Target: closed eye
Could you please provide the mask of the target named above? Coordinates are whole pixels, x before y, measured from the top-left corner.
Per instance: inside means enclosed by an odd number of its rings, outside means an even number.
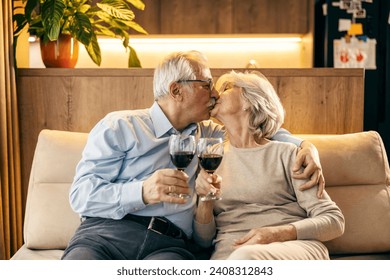
[[[221,93],[226,91],[232,88],[233,88],[233,84],[230,82],[228,82],[222,85],[224,86],[221,87],[221,91],[220,91]]]

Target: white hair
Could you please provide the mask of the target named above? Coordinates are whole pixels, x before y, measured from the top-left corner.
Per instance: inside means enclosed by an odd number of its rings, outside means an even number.
[[[202,73],[207,76],[211,76],[210,71],[207,65],[207,59],[204,54],[198,51],[194,51],[182,52],[176,52],[171,54],[164,58],[162,62],[157,66],[154,72],[153,87],[154,95],[154,99],[157,100],[162,97],[168,94],[171,83],[177,81],[181,80],[185,80],[196,79],[198,74]]]
[[[242,89],[242,95],[249,105],[248,109],[250,114],[249,119],[249,127],[255,137],[260,138],[264,137],[267,138],[271,138],[278,130],[284,122],[285,112],[280,100],[273,86],[264,75],[257,71],[243,73],[232,71],[231,72],[220,76],[223,77],[228,81]]]

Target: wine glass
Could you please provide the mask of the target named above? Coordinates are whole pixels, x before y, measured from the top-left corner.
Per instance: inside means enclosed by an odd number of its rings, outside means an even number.
[[[178,170],[183,172],[188,166],[192,160],[195,154],[196,150],[196,141],[194,135],[185,135],[179,134],[177,135],[171,135],[169,141],[169,151],[172,163],[175,165]],[[169,195],[182,198],[189,198],[192,196],[189,194],[183,194],[169,193]]]
[[[200,138],[198,142],[197,151],[197,155],[199,159],[199,162],[202,168],[209,174],[213,174],[220,164],[222,160],[223,156],[224,149],[223,142],[222,138]],[[201,201],[218,200],[222,198],[214,193],[210,192],[206,195],[200,197]]]

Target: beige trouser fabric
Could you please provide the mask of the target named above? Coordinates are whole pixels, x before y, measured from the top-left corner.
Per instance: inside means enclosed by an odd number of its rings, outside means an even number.
[[[318,241],[306,240],[296,240],[292,241],[282,242],[277,242],[269,244],[263,244],[249,245],[243,246],[233,251],[228,258],[230,260],[328,260],[329,256],[328,251],[325,245]]]

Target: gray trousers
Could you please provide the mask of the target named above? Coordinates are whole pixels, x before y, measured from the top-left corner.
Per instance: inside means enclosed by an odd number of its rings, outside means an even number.
[[[83,221],[70,241],[62,257],[63,260],[190,260],[195,259],[193,255],[187,248],[187,242],[183,239],[178,239],[168,236],[156,233],[147,229],[145,226],[130,220],[116,220],[100,218],[89,218]]]

